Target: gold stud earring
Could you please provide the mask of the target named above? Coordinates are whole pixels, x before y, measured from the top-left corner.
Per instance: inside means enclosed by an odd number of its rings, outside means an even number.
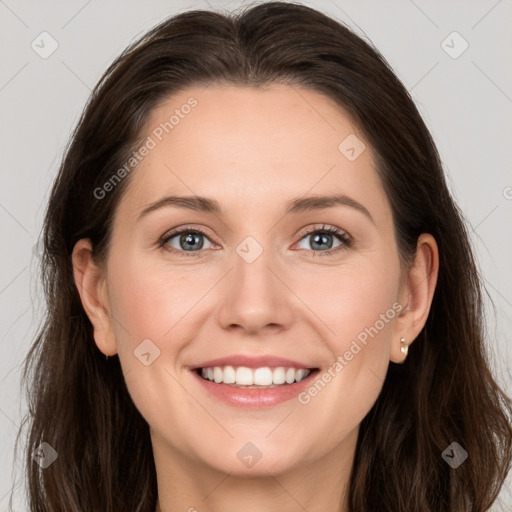
[[[400,341],[401,345],[401,351],[404,355],[404,361],[406,357],[407,359],[408,351],[408,347],[409,347],[404,337],[401,337]]]

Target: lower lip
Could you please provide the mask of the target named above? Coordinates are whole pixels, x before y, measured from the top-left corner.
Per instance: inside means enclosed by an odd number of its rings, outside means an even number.
[[[318,372],[318,370],[314,370],[302,381],[291,384],[286,384],[273,388],[251,389],[241,388],[206,380],[199,375],[196,371],[192,371],[192,373],[206,391],[215,397],[229,404],[237,407],[254,409],[263,408],[269,408],[289,400],[293,399],[308,387],[312,379]]]

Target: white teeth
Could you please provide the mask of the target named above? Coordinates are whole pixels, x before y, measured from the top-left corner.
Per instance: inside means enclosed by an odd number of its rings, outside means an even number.
[[[257,368],[259,369],[254,370],[254,384],[262,386],[270,386],[273,382],[273,374],[271,369],[267,367]]]
[[[272,382],[279,385],[284,384],[286,380],[286,376],[285,369],[282,367],[277,367],[279,368],[274,368],[272,376]],[[289,369],[292,370],[294,375],[294,373],[295,373],[293,368]]]
[[[274,368],[264,367],[253,369],[241,366],[239,367],[228,366],[220,367],[217,366],[212,368],[202,368],[201,373],[202,377],[208,380],[218,383],[231,384],[239,386],[253,386],[274,387],[285,384],[291,384],[295,382],[299,382],[305,378],[310,374],[310,370],[306,369],[301,369],[278,367]]]
[[[288,384],[290,384],[294,382],[295,376],[295,369],[293,368],[289,368],[286,370],[286,374],[285,379]]]
[[[308,375],[309,371],[304,369],[299,369],[296,373],[295,379],[298,381],[300,381],[302,380]]]
[[[236,383],[239,385],[253,385],[254,383],[254,379],[253,372],[251,369],[244,367],[238,367],[236,370]]]
[[[231,366],[226,366],[224,367],[223,376],[223,380],[222,378],[223,383],[228,384],[232,384],[236,382],[236,373],[233,367]]]
[[[217,384],[218,383],[222,382],[223,378],[223,372],[221,368],[219,367],[215,367],[213,368],[214,380]]]

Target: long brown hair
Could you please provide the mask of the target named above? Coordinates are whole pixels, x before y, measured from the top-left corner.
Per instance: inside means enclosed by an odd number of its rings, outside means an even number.
[[[401,261],[411,262],[420,233],[430,233],[436,238],[440,255],[438,282],[429,316],[404,365],[391,364],[382,391],[373,407],[361,424],[350,482],[349,507],[350,512],[485,511],[495,500],[511,465],[511,401],[493,378],[484,344],[482,286],[463,218],[449,193],[435,144],[407,91],[378,51],[342,24],[313,9],[293,3],[272,2],[253,6],[233,15],[204,11],[188,11],[165,20],[125,50],[111,65],[95,87],[68,145],[51,193],[43,229],[42,280],[47,302],[46,318],[28,354],[22,377],[27,384],[29,411],[22,424],[30,423],[25,459],[30,511],[154,512],[157,498],[156,474],[148,426],[130,398],[117,356],[107,360],[94,343],[90,322],[83,309],[73,278],[71,252],[78,239],[90,238],[98,258],[108,250],[113,215],[130,175],[101,198],[93,192],[114,176],[140,141],[141,131],[151,111],[164,99],[188,86],[215,82],[256,86],[276,82],[310,88],[332,98],[349,113],[374,150],[379,175],[391,205]],[[467,451],[470,457],[455,470],[440,455],[454,441]],[[31,455],[45,441],[59,454],[52,464],[42,469]]]

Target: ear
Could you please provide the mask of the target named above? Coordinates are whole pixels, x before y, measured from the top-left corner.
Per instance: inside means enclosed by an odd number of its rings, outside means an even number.
[[[390,360],[397,363],[402,363],[405,359],[401,349],[400,339],[403,337],[408,345],[412,343],[421,331],[427,320],[437,282],[439,263],[438,247],[434,237],[429,234],[422,234],[418,239],[415,256],[401,287],[398,301],[403,307],[395,323],[392,343]]]
[[[117,351],[115,340],[105,277],[104,271],[97,266],[93,259],[92,246],[90,239],[81,239],[75,245],[72,254],[72,260],[75,283],[79,293],[83,307],[93,326],[94,338],[99,350],[106,355],[114,355]]]

